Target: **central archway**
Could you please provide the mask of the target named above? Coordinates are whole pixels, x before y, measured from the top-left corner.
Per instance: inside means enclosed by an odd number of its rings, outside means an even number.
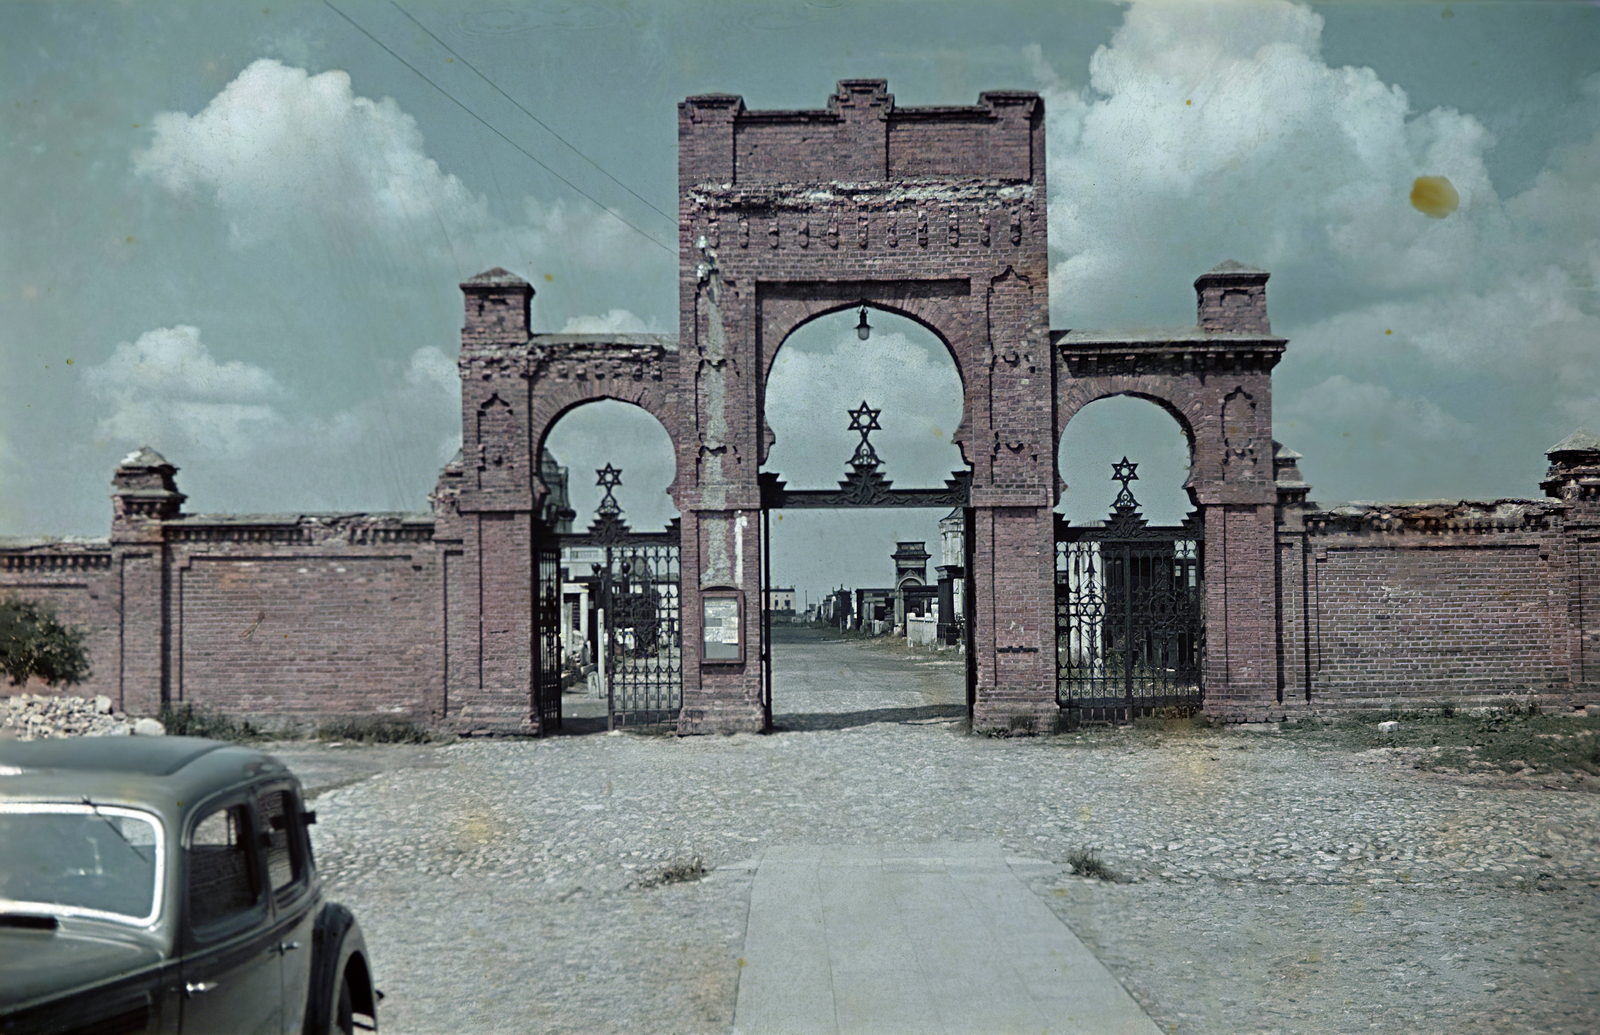
[[[788,333],[770,365],[762,396],[762,416],[769,446],[760,471],[764,492],[762,568],[764,706],[769,723],[783,728],[815,728],[849,720],[967,715],[972,700],[962,652],[908,669],[904,654],[841,652],[838,635],[899,635],[933,646],[965,644],[963,540],[967,504],[957,486],[970,485],[970,468],[953,438],[964,412],[963,385],[948,344],[919,322],[870,305],[857,305],[811,318]],[[814,685],[804,677],[822,652],[835,662],[898,671],[893,687],[881,683],[882,673],[850,686]],[[849,605],[825,608],[833,636],[768,603],[793,593],[796,607],[842,594]],[[901,491],[912,487],[944,495],[949,505],[919,508]],[[941,534],[949,534],[955,558],[944,556]]]
[[[707,636],[698,665],[686,665],[682,733],[765,727],[760,609],[739,604],[761,599],[759,534],[753,526],[768,507],[758,473],[770,443],[760,415],[767,373],[780,345],[795,328],[819,315],[866,305],[920,322],[943,340],[963,381],[963,418],[954,435],[972,469],[968,494],[976,553],[969,576],[974,601],[974,725],[983,730],[1049,722],[1054,718],[1054,668],[1044,653],[1050,641],[1053,454],[1043,105],[1036,93],[986,93],[972,107],[898,108],[882,80],[845,80],[822,111],[749,112],[731,95],[692,96],[679,107],[680,337],[684,412],[694,414],[692,457],[679,467],[693,479],[679,492],[685,541],[698,577],[685,580],[686,640]]]

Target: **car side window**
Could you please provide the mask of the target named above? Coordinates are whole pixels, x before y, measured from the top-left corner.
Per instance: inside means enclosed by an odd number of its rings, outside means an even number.
[[[305,870],[299,812],[293,794],[286,790],[274,790],[263,794],[259,800],[262,821],[265,827],[262,842],[266,850],[268,881],[274,895],[280,898],[302,878]]]
[[[243,805],[231,805],[208,814],[194,828],[189,856],[188,907],[191,927],[204,928],[250,910],[260,899],[259,883],[252,860],[249,812]]]

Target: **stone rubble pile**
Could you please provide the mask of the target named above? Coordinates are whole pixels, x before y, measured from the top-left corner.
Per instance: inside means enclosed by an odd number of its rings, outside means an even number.
[[[113,710],[111,698],[103,695],[92,698],[22,694],[8,698],[0,712],[0,738],[26,740],[79,736],[165,735],[165,729],[157,719],[135,718]]]

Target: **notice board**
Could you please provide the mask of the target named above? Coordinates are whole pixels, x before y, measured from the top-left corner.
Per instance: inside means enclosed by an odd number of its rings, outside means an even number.
[[[745,654],[743,631],[743,607],[742,590],[702,590],[702,661],[708,663],[743,663]]]

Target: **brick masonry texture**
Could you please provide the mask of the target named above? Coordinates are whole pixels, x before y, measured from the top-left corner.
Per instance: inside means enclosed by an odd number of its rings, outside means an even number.
[[[1062,489],[1055,452],[1068,423],[1090,401],[1124,393],[1156,402],[1179,422],[1193,450],[1188,490],[1204,532],[1205,710],[1217,719],[1257,721],[1304,709],[1499,701],[1511,693],[1572,702],[1600,698],[1600,440],[1578,433],[1550,451],[1544,500],[1316,509],[1290,452],[1272,441],[1272,372],[1288,343],[1270,332],[1265,272],[1228,260],[1196,278],[1196,325],[1162,331],[1050,331],[1043,101],[1033,93],[985,92],[976,105],[899,109],[883,80],[843,80],[822,109],[749,112],[737,95],[696,95],[679,104],[680,323],[678,335],[536,334],[529,323],[534,287],[499,267],[462,282],[461,454],[441,471],[427,514],[185,515],[173,464],[145,448],[116,469],[109,539],[0,544],[0,590],[42,600],[87,633],[95,673],[82,692],[105,694],[136,716],[178,703],[302,724],[330,714],[404,717],[469,732],[537,733],[538,555],[551,545],[538,460],[550,428],[573,408],[606,398],[649,411],[674,442],[681,537],[684,734],[762,729],[759,472],[774,438],[764,419],[767,374],[787,335],[813,318],[866,305],[918,321],[944,342],[963,382],[963,418],[953,437],[971,469],[974,728],[1046,724],[1057,714],[1052,509]],[[702,591],[731,589],[745,596],[745,662],[700,663]]]

